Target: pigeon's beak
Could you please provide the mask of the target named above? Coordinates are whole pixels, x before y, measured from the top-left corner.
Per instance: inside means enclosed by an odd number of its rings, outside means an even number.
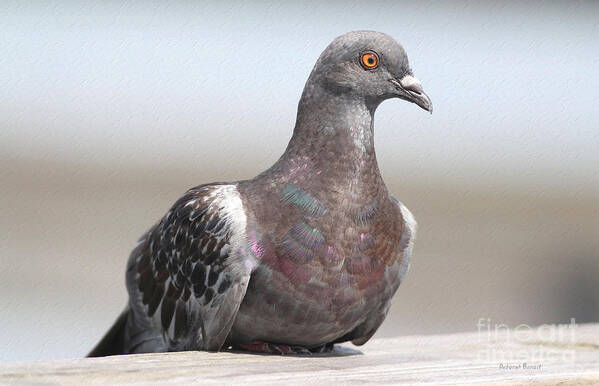
[[[432,114],[433,109],[431,100],[430,99],[423,90],[420,81],[412,75],[407,75],[399,80],[393,79],[389,80],[393,83],[400,93],[399,97],[414,103]]]

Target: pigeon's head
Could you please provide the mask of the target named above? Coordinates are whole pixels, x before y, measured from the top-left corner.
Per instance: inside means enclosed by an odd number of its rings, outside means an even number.
[[[414,103],[432,113],[432,104],[429,98],[424,92],[419,81],[413,75],[408,60],[407,54],[401,45],[388,35],[372,31],[354,31],[338,37],[327,47],[318,60],[312,73],[311,80],[318,83],[326,89],[336,94],[346,94],[365,99],[370,104],[375,106],[385,99],[394,98],[400,98]]]

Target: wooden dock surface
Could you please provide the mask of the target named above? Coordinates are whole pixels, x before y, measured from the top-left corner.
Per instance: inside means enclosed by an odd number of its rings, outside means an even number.
[[[578,384],[599,384],[599,323],[559,328],[541,327],[533,329],[520,328],[513,330],[482,328],[480,332],[427,336],[412,336],[372,340],[363,346],[341,345],[334,353],[308,356],[280,356],[225,352],[216,353],[189,352],[150,354],[4,364],[0,365],[0,384],[201,384],[334,384],[373,383],[380,384],[413,383],[552,384],[563,382]]]

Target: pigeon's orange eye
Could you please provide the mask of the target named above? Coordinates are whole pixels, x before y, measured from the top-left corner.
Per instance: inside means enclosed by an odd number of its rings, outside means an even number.
[[[379,59],[376,53],[370,51],[370,52],[363,53],[361,57],[361,62],[362,66],[366,69],[373,69],[377,67],[378,65]]]

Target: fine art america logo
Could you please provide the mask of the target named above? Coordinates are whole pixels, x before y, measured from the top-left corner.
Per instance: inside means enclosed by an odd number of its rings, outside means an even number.
[[[505,324],[492,323],[491,318],[481,318],[477,321],[478,335],[478,342],[483,345],[477,354],[477,359],[484,361],[500,363],[498,368],[508,370],[541,370],[545,359],[549,358],[558,359],[571,363],[575,361],[576,351],[572,348],[576,341],[576,330],[577,326],[573,317],[568,324],[546,324],[536,327],[532,327],[526,324],[520,324],[511,329]]]

